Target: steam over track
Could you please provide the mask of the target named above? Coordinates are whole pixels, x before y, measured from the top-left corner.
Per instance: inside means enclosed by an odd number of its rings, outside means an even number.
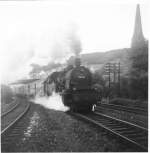
[[[102,114],[98,112],[93,113],[87,114],[71,113],[71,114],[76,116],[80,118],[90,122],[93,123],[99,127],[104,129],[115,135],[119,138],[120,138],[133,146],[135,146],[138,150],[143,151],[147,151],[148,149],[148,129],[145,128],[128,122],[122,120],[106,115]]]

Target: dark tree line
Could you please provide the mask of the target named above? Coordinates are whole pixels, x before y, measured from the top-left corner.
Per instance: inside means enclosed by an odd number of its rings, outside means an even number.
[[[96,83],[101,85],[103,89],[102,92],[102,96],[105,97],[109,97],[112,99],[116,97],[119,97],[133,99],[138,99],[147,100],[148,98],[148,40],[143,46],[136,48],[131,48],[129,53],[128,60],[131,64],[127,74],[123,75],[121,75],[120,84],[120,89],[119,86],[119,82],[117,82],[111,85],[109,89],[108,84],[108,80],[103,78],[103,73],[101,73],[95,72],[93,75],[93,83]]]
[[[131,98],[138,99],[138,98],[143,99],[148,99],[148,40],[143,46],[136,48],[132,48],[132,53],[131,51],[130,59],[132,62],[130,73],[129,78],[130,76],[130,83],[129,81],[130,88]]]
[[[9,86],[5,85],[2,84],[1,87],[1,103],[3,103],[7,104],[11,102],[12,102],[13,91],[12,90]]]

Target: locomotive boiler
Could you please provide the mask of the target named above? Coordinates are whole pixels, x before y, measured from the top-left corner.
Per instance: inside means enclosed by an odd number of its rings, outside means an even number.
[[[47,95],[49,96],[52,92],[49,87],[54,83],[55,85],[55,89],[54,87],[55,92],[57,92],[62,96],[62,100],[64,104],[64,105],[69,107],[71,111],[78,112],[84,112],[91,111],[93,106],[97,103],[100,97],[100,93],[96,90],[93,88],[92,79],[92,74],[89,69],[83,66],[81,66],[81,63],[80,58],[77,58],[76,57],[74,66],[70,65],[68,67],[61,71],[52,73],[47,79],[47,80],[45,83],[46,91]]]
[[[99,93],[93,88],[92,87],[92,74],[89,70],[89,69],[83,66],[81,66],[81,62],[79,58],[76,58],[75,61],[75,67],[71,69],[67,72],[66,73],[64,77],[64,89],[61,93],[64,105],[70,107],[71,111],[91,111],[94,104],[96,104],[99,99]]]

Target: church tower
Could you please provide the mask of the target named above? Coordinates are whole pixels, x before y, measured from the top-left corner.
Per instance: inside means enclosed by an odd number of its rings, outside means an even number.
[[[134,31],[132,39],[131,47],[133,48],[137,47],[136,48],[144,45],[145,44],[145,40],[142,29],[141,17],[140,12],[140,8],[139,3],[136,8],[136,15],[135,20]]]

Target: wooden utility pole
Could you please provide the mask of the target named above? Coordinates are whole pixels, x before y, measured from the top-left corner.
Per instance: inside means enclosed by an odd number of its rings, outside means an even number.
[[[109,72],[109,89],[110,87],[110,78],[111,80],[110,76],[110,72],[111,68],[110,67],[110,63],[108,63],[109,65],[108,74]]]
[[[120,61],[118,64],[118,79],[119,87],[118,85],[119,89],[119,97],[120,95]]]
[[[36,95],[36,82],[35,84],[35,97]]]
[[[120,62],[116,63],[107,63],[105,66],[105,75],[109,76],[108,77],[108,85],[110,90],[111,84],[111,73],[113,76],[113,83],[115,86],[115,83],[118,83],[118,94],[120,97],[120,91],[121,93],[120,89],[121,91],[120,87],[121,89],[120,85],[121,87],[121,82],[120,78],[121,80],[120,75],[121,71],[120,68]]]
[[[30,95],[30,83],[28,86],[28,95]]]
[[[108,77],[108,85],[110,89],[111,74],[111,63],[107,63],[105,66],[105,73]]]
[[[116,67],[116,63],[114,63],[114,67],[112,68],[114,68],[113,73],[114,71],[114,83],[116,83],[116,69],[117,71]]]

